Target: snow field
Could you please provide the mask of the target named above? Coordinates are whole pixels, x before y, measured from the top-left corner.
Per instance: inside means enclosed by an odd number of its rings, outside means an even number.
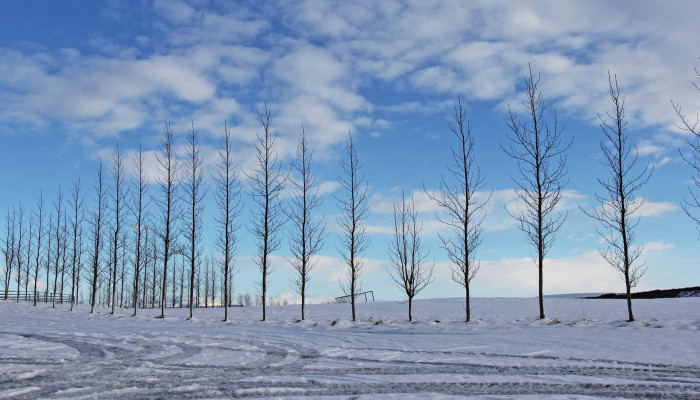
[[[223,309],[195,309],[195,320],[187,320],[188,309],[166,309],[166,319],[157,319],[160,310],[139,310],[137,317],[131,317],[132,310],[120,310],[113,316],[104,308],[91,315],[83,305],[71,313],[67,308],[0,301],[0,399],[9,398],[340,398],[523,398],[581,399],[602,398],[700,398],[700,298],[635,300],[636,322],[626,322],[624,300],[545,299],[546,320],[537,320],[537,299],[481,298],[473,299],[474,322],[464,323],[463,299],[416,300],[413,324],[406,321],[407,305],[394,302],[358,303],[358,322],[349,321],[349,304],[307,305],[307,321],[298,321],[299,305],[268,307],[269,322],[260,322],[260,307],[229,309],[230,322],[222,322]]]

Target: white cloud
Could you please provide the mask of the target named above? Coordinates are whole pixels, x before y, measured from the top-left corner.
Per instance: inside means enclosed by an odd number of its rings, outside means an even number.
[[[644,217],[658,217],[671,212],[675,212],[681,208],[677,205],[669,202],[654,202],[646,200],[645,199],[644,203],[635,214],[635,216]]]
[[[625,288],[617,272],[604,261],[597,251],[589,251],[573,257],[563,258],[546,258],[544,264],[544,294],[612,292],[620,292]],[[505,258],[498,260],[485,260],[481,262],[481,268],[474,281],[474,287],[484,293],[495,293],[502,296],[536,296],[538,291],[537,268],[532,258]]]
[[[401,192],[400,188],[394,188],[389,194],[378,193],[374,193],[369,202],[371,210],[376,213],[387,214],[393,214],[393,207],[395,202],[401,202]],[[406,200],[409,202],[412,196],[416,209],[417,213],[430,213],[439,212],[440,210],[439,206],[422,190],[415,190],[405,194]]]
[[[519,198],[514,189],[506,189],[502,190],[494,191],[490,201],[487,205],[487,215],[484,224],[484,229],[494,231],[513,229],[518,227],[517,223],[511,214],[520,210],[525,210],[525,203]],[[563,190],[561,198],[554,211],[556,213],[566,213],[570,211],[578,209],[580,203],[588,197],[575,190]]]
[[[157,11],[158,11],[169,20],[174,23],[178,24],[190,21],[190,20],[195,14],[195,10],[186,3],[186,2],[178,0],[155,0],[154,5]]]
[[[642,140],[637,146],[637,151],[640,156],[653,155],[660,155],[664,153],[665,149],[662,147],[655,144],[648,140]]]
[[[393,234],[393,229],[391,226],[371,225],[367,225],[366,228],[366,233],[368,234],[381,235],[389,235]]]
[[[674,203],[662,201],[663,202],[653,202],[643,198],[639,198],[632,204],[632,208],[635,208],[635,212],[631,215],[634,217],[657,217],[662,216],[668,213],[674,212],[680,209],[680,207]],[[610,202],[598,207],[598,209],[601,209],[610,207]],[[644,202],[641,206],[637,207],[640,202]]]
[[[665,156],[667,157],[664,157],[660,160],[651,164],[654,168],[658,168],[667,164],[670,162],[674,161],[673,160],[672,158]]]
[[[314,276],[321,281],[326,282],[342,282],[346,280],[347,266],[342,258],[325,256],[318,256],[316,266],[313,270]],[[362,258],[361,277],[365,277],[374,273],[384,270],[385,260]]]
[[[319,184],[319,195],[322,195],[334,193],[336,190],[340,188],[340,184],[336,181],[325,181],[320,183]]]
[[[194,5],[181,1],[157,1],[152,5],[163,21],[156,21],[167,46],[154,53],[135,58],[147,49],[123,49],[111,56],[85,56],[69,48],[56,53],[3,51],[0,72],[4,84],[14,89],[4,100],[2,116],[41,124],[35,114],[58,119],[77,129],[112,135],[178,114],[169,97],[194,103],[198,114],[224,116],[221,112],[211,113],[209,104],[225,100],[240,102],[227,85],[244,85],[249,92],[253,79],[264,92],[258,97],[274,96],[280,131],[287,132],[302,123],[309,124],[321,149],[342,141],[342,133],[353,128],[354,114],[371,112],[373,107],[362,94],[363,86],[375,78],[402,91],[411,83],[429,93],[460,93],[472,99],[514,99],[528,60],[543,74],[542,89],[559,107],[594,121],[596,114],[608,110],[606,71],[618,72],[632,125],[671,125],[675,119],[668,103],[672,98],[689,110],[700,109],[700,100],[689,83],[695,62],[693,20],[682,4],[634,4],[634,18],[629,11],[631,4],[600,5],[581,2],[510,3],[449,1],[408,3],[390,0],[373,5],[319,0],[279,5],[273,15],[261,15],[254,8]],[[657,141],[640,144],[641,154],[660,154],[666,147]],[[414,100],[396,105],[395,110],[432,109]],[[264,46],[254,41],[266,33],[276,38]],[[140,37],[139,43],[153,43],[156,38]],[[272,83],[273,75],[282,86]]]
[[[659,251],[671,249],[675,247],[675,245],[670,243],[667,243],[663,241],[656,241],[654,242],[649,242],[644,244],[644,250],[645,252],[652,251]]]

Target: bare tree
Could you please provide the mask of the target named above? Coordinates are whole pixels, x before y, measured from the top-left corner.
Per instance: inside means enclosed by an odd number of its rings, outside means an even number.
[[[413,196],[408,203],[402,190],[402,202],[393,204],[393,239],[389,247],[389,257],[391,266],[387,269],[391,277],[398,286],[406,295],[408,299],[408,319],[412,322],[412,301],[415,296],[433,281],[433,271],[434,265],[429,268],[424,264],[428,253],[423,246],[420,237],[423,225],[419,223]]]
[[[189,246],[189,252],[188,256],[190,265],[189,302],[189,319],[193,318],[195,302],[195,279],[200,262],[201,254],[201,250],[200,246],[201,242],[202,216],[204,205],[203,201],[207,191],[203,184],[204,176],[204,172],[203,159],[201,153],[201,146],[199,143],[198,133],[192,122],[192,127],[188,132],[185,168],[186,182],[184,190],[187,213],[185,236]]]
[[[162,280],[162,276],[159,271],[157,267],[158,263],[158,258],[157,239],[156,235],[153,235],[151,241],[149,248],[149,253],[153,259],[152,264],[153,267],[152,272],[153,277],[152,294],[152,307],[156,307],[156,293],[158,288],[162,287],[163,283]],[[158,305],[164,300],[160,297]]]
[[[7,301],[7,293],[9,289],[9,270],[11,250],[10,244],[11,230],[11,221],[9,207],[8,207],[5,220],[6,226],[6,233],[5,242],[2,249],[4,260],[5,267],[3,273],[4,271],[5,278],[3,282],[3,290],[4,294],[3,299]]]
[[[249,293],[245,293],[244,298],[244,304],[246,307],[250,307],[253,303],[253,301],[250,294]]]
[[[28,301],[29,297],[29,293],[28,289],[31,272],[31,261],[33,253],[32,244],[33,246],[34,222],[34,217],[32,212],[30,210],[28,218],[29,223],[28,232],[29,237],[26,243],[25,250],[24,260],[25,260],[24,283],[24,300]]]
[[[77,301],[77,279],[79,275],[80,261],[82,254],[80,254],[79,239],[79,235],[82,230],[83,208],[83,200],[80,196],[81,184],[79,179],[74,185],[71,194],[71,202],[73,214],[71,224],[72,239],[73,243],[72,247],[71,280],[71,306],[70,310],[72,310]]]
[[[185,287],[185,256],[183,253],[183,255],[180,266],[181,267],[180,272],[179,289],[180,287],[179,296],[179,308],[183,308],[184,291]]]
[[[202,273],[201,268],[197,268],[196,284],[195,282],[196,293],[194,297],[195,306],[199,308],[201,305],[201,291],[202,277]]]
[[[204,282],[203,281],[204,289],[204,307],[208,309],[209,303],[210,278],[211,262],[211,258],[208,256],[206,256],[204,262],[205,267]]]
[[[146,198],[148,187],[148,178],[145,170],[144,161],[144,157],[141,145],[139,145],[139,153],[134,158],[134,162],[136,169],[136,175],[133,180],[134,182],[134,201],[135,203],[133,208],[135,221],[136,239],[134,246],[134,271],[133,294],[133,303],[134,307],[133,316],[137,315],[138,303],[138,297],[141,289],[139,280],[140,278],[142,263],[142,252],[143,246],[142,237],[144,232],[147,228],[144,223],[145,219]],[[143,284],[144,285],[143,292],[145,293],[147,281],[145,278]],[[146,246],[148,241],[146,236]]]
[[[48,239],[48,243],[45,256],[44,265],[46,272],[46,284],[44,296],[45,302],[48,302],[48,296],[50,288],[50,277],[52,254],[52,248],[51,248],[53,233],[53,218],[52,214],[48,214],[48,220],[49,224],[46,235]]]
[[[75,294],[75,298],[76,304],[80,302],[80,295],[81,273],[83,270],[83,260],[82,256],[84,252],[83,251],[84,236],[83,235],[84,230],[81,224],[78,238],[79,236],[78,243],[78,255],[76,271]]]
[[[160,318],[165,318],[165,311],[167,286],[168,268],[169,261],[175,249],[174,243],[176,235],[175,226],[179,210],[177,200],[178,179],[179,167],[173,146],[173,133],[168,122],[166,122],[163,130],[163,134],[160,147],[161,153],[157,158],[160,174],[158,181],[163,196],[156,199],[156,203],[160,211],[162,220],[160,228],[161,230],[160,235],[163,242],[163,279],[161,303],[161,313]]]
[[[643,246],[633,245],[636,235],[634,231],[639,222],[639,217],[634,215],[644,203],[644,199],[637,197],[639,191],[649,180],[653,171],[648,164],[641,168],[637,167],[638,155],[636,146],[631,145],[625,119],[624,98],[621,98],[616,76],[612,79],[608,73],[609,83],[609,91],[613,106],[613,113],[607,113],[607,119],[598,114],[604,136],[599,146],[604,156],[602,164],[611,173],[607,179],[597,179],[602,188],[602,194],[596,193],[596,198],[600,204],[599,207],[585,213],[601,223],[603,229],[598,231],[608,246],[599,250],[604,259],[622,274],[625,283],[628,314],[628,321],[634,321],[632,306],[631,290],[637,283],[646,270],[645,265],[637,262],[643,250]]]
[[[454,237],[447,237],[439,234],[442,248],[446,251],[452,264],[452,279],[465,289],[465,302],[466,322],[471,321],[470,284],[480,267],[475,255],[481,242],[482,224],[484,216],[480,214],[490,198],[490,193],[486,198],[478,193],[485,188],[485,179],[478,167],[474,165],[474,140],[472,134],[472,128],[466,117],[466,113],[461,104],[462,99],[458,98],[458,104],[455,108],[454,122],[448,125],[456,140],[456,144],[451,146],[451,162],[446,165],[448,172],[448,177],[442,176],[438,192],[431,192],[424,188],[425,193],[442,209],[442,215],[437,215],[438,220],[452,228]]]
[[[124,307],[125,282],[127,281],[129,271],[127,269],[127,243],[129,239],[128,236],[128,231],[124,231],[120,237],[121,258],[120,265],[120,280],[119,278],[120,286],[120,308]],[[128,291],[128,285],[127,288]]]
[[[177,297],[177,257],[173,257],[172,269],[173,273],[171,278],[170,281],[172,283],[171,300],[171,307],[175,309],[177,302],[178,298]]]
[[[68,241],[69,237],[68,226],[68,209],[64,212],[62,232],[61,232],[63,240],[62,239],[61,260],[61,271],[60,292],[59,301],[63,305],[64,293],[65,276],[66,266],[68,262]]]
[[[37,304],[37,299],[38,295],[37,286],[38,282],[39,268],[41,260],[41,240],[43,236],[44,203],[43,192],[40,191],[40,195],[39,199],[37,203],[37,237],[37,244],[35,261],[34,280],[34,306],[38,305]]]
[[[5,245],[3,250],[5,261],[5,267],[4,296],[4,300],[8,299],[9,290],[11,277],[15,256],[16,229],[15,225],[16,217],[16,211],[13,207],[11,215],[8,207],[6,219],[6,234]]]
[[[526,90],[526,99],[522,101],[526,117],[519,121],[517,114],[509,108],[510,117],[507,123],[510,132],[507,137],[509,144],[500,146],[506,154],[517,161],[520,177],[512,179],[516,185],[516,193],[522,202],[522,206],[509,213],[518,223],[521,230],[525,233],[528,240],[537,250],[537,259],[539,298],[539,319],[545,318],[543,298],[543,282],[544,258],[553,244],[556,233],[560,228],[568,215],[557,212],[555,208],[561,199],[564,188],[568,182],[565,177],[567,172],[565,152],[571,147],[573,141],[564,142],[562,136],[564,128],[559,126],[555,110],[552,127],[545,119],[546,103],[538,87],[540,76],[535,80],[529,66],[529,77],[524,79]]]
[[[103,167],[100,159],[97,177],[95,185],[95,208],[92,212],[91,218],[92,236],[92,264],[91,287],[91,313],[93,313],[96,304],[99,279],[100,277],[100,259],[103,247],[102,236],[103,221],[106,205],[106,189],[104,185]]]
[[[155,276],[149,276],[149,269],[151,257],[149,250],[149,232],[150,228],[146,225],[144,225],[142,236],[143,240],[140,252],[140,267],[143,272],[143,282],[140,287],[140,291],[142,298],[141,308],[146,308],[149,303],[149,291],[155,283]],[[135,291],[139,293],[139,290]]]
[[[23,266],[23,261],[30,261],[22,256],[24,239],[24,207],[21,202],[19,205],[18,218],[18,238],[16,246],[13,251],[15,255],[17,262],[17,271],[16,275],[17,283],[17,297],[16,301],[19,302],[19,295],[21,287],[21,277]]]
[[[238,227],[235,222],[240,213],[241,208],[240,193],[239,167],[234,160],[232,138],[225,121],[225,125],[218,153],[219,157],[214,178],[215,184],[215,198],[219,213],[214,217],[218,226],[216,243],[223,256],[221,264],[224,281],[224,321],[228,321],[228,289],[230,285],[229,278],[230,272],[234,267],[234,258],[236,253],[238,238],[236,234]],[[212,269],[212,287],[215,277]],[[215,291],[213,287],[211,293],[215,296]],[[214,301],[212,296],[212,306]]]
[[[216,268],[212,268],[211,271],[211,291],[210,289],[211,297],[211,302],[212,306],[215,306],[216,302],[217,277],[217,272]]]
[[[281,229],[284,222],[284,214],[280,199],[280,195],[284,187],[287,176],[282,172],[275,145],[275,136],[271,130],[271,113],[265,104],[264,112],[258,112],[258,118],[263,130],[263,134],[257,134],[257,143],[255,144],[256,160],[248,176],[252,192],[252,197],[257,206],[252,212],[251,222],[253,226],[251,230],[257,240],[255,260],[261,273],[260,292],[262,299],[262,320],[266,322],[266,302],[268,278],[273,270],[270,254],[279,249]]]
[[[117,278],[117,272],[120,261],[119,257],[120,253],[121,237],[121,227],[123,223],[123,214],[124,210],[126,193],[125,180],[126,176],[122,153],[118,145],[114,149],[113,155],[112,176],[114,183],[112,194],[112,211],[114,215],[114,223],[111,240],[112,250],[112,276],[111,280],[112,286],[112,301],[111,314],[115,313]]]
[[[351,296],[352,320],[356,321],[356,314],[355,297],[360,288],[359,279],[363,264],[362,254],[369,245],[369,240],[366,234],[366,226],[365,221],[368,212],[367,193],[367,184],[361,171],[362,165],[357,155],[352,135],[350,131],[345,146],[346,158],[342,158],[340,162],[344,174],[337,179],[344,193],[342,195],[334,196],[339,203],[341,211],[337,221],[343,233],[340,239],[340,252],[347,267],[346,275],[348,280],[347,285],[340,283],[345,294]]]
[[[65,248],[64,243],[65,237],[63,233],[64,231],[66,219],[64,214],[63,203],[64,193],[60,185],[59,186],[56,200],[54,203],[54,209],[56,213],[56,224],[54,234],[56,251],[55,252],[54,274],[53,293],[52,307],[55,308],[58,285],[58,280],[59,268],[63,252]],[[63,225],[61,222],[63,218]]]
[[[290,249],[293,256],[292,264],[298,275],[293,283],[295,289],[301,296],[301,320],[305,319],[306,290],[310,281],[310,273],[318,261],[313,258],[321,251],[325,237],[325,224],[323,218],[317,218],[314,214],[314,210],[318,208],[321,204],[316,176],[312,171],[313,163],[313,152],[309,149],[303,125],[296,152],[296,158],[292,163],[292,169],[296,172],[297,176],[291,179],[294,191],[290,207],[287,211],[287,215],[292,225],[290,240]]]
[[[696,114],[694,120],[684,114],[681,106],[672,102],[673,107],[680,121],[677,125],[678,128],[690,134],[686,137],[686,141],[690,149],[690,154],[681,153],[681,157],[692,168],[692,187],[688,187],[689,193],[689,197],[684,199],[682,203],[683,210],[698,226],[699,239],[700,237],[700,218],[694,211],[700,209],[700,194],[697,192],[700,191],[700,115]],[[700,83],[700,73],[697,68],[695,70],[696,78]],[[693,82],[695,89],[700,91],[699,83]]]

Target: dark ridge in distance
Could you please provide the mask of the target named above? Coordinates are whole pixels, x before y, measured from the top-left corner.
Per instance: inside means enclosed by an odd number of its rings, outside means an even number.
[[[634,299],[644,299],[667,298],[700,297],[700,286],[671,289],[660,289],[642,292],[632,293],[631,297]],[[616,293],[609,293],[598,296],[588,297],[581,297],[585,299],[622,299],[626,298],[626,294]]]

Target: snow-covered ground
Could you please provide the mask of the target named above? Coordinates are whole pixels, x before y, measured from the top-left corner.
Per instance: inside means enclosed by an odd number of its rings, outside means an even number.
[[[359,322],[351,323],[349,304],[310,305],[307,309],[307,321],[298,321],[299,307],[293,305],[268,307],[269,322],[260,322],[260,307],[230,309],[230,323],[221,322],[223,309],[196,309],[194,320],[187,321],[187,310],[167,309],[167,319],[155,319],[160,310],[139,310],[138,317],[131,317],[131,310],[122,310],[113,316],[104,308],[91,315],[83,305],[71,313],[65,305],[58,308],[0,301],[0,398],[230,398],[234,397],[401,398],[553,398],[557,399],[624,398],[700,398],[700,298],[634,300],[637,322],[627,323],[624,300],[546,299],[547,320],[537,320],[537,299],[481,298],[473,299],[473,323],[463,323],[462,298],[415,301],[413,323],[406,322],[407,305],[390,302],[359,304]]]

